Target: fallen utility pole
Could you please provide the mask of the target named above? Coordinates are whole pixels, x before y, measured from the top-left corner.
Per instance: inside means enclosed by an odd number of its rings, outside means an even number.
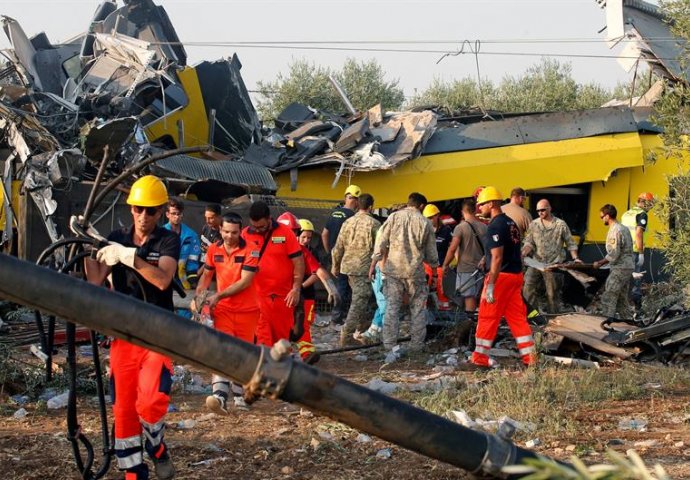
[[[304,364],[280,353],[279,348],[258,347],[178,316],[173,313],[126,296],[0,253],[0,297],[7,299],[161,353],[178,360],[230,378],[256,394],[297,404],[363,431],[421,454],[456,466],[470,472],[479,472],[497,478],[521,478],[522,474],[509,476],[500,472],[503,466],[522,464],[525,459],[541,457],[491,433],[475,431],[441,417]]]

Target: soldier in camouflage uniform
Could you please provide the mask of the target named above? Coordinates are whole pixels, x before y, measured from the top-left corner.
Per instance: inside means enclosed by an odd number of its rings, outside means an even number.
[[[355,331],[363,332],[368,328],[371,322],[371,318],[368,314],[369,306],[373,297],[373,292],[368,275],[377,232],[382,224],[371,216],[374,199],[370,194],[360,194],[359,199],[359,210],[354,216],[346,220],[343,224],[332,252],[332,273],[336,278],[340,273],[347,275],[349,284],[352,290],[351,304],[344,324],[341,330],[340,343],[342,347],[350,343],[355,343],[352,336]]]
[[[577,246],[573,239],[569,228],[565,221],[552,215],[549,200],[543,199],[537,203],[537,210],[538,218],[530,222],[521,252],[523,257],[532,255],[534,259],[546,265],[561,263],[565,260],[565,247],[570,253],[574,261],[579,262]],[[528,303],[533,307],[544,309],[549,313],[558,313],[561,309],[561,293],[563,285],[563,273],[551,270],[542,271],[529,267],[525,274],[523,294]]]
[[[630,284],[634,267],[634,261],[632,237],[628,228],[622,225],[616,220],[617,212],[615,206],[608,204],[602,207],[600,211],[600,217],[609,228],[606,241],[606,247],[607,255],[601,260],[594,262],[594,268],[599,268],[608,263],[610,267],[610,272],[605,284],[605,289],[600,300],[600,307],[602,314],[608,317],[615,317],[617,312],[624,319],[631,318],[632,313],[628,299]]]
[[[411,335],[410,351],[418,351],[422,349],[426,333],[426,324],[425,309],[428,296],[428,285],[425,278],[424,261],[433,269],[437,269],[439,263],[434,230],[430,221],[424,217],[421,213],[428,200],[423,195],[415,192],[408,197],[407,207],[392,214],[382,226],[374,251],[374,260],[387,256],[381,272],[385,275],[384,286],[384,293],[388,302],[384,319],[383,334],[383,342],[386,349],[391,350],[397,343],[403,298],[407,293],[411,317],[410,331]]]

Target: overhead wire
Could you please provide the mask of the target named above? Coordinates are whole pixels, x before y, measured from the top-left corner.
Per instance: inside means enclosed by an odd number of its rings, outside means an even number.
[[[208,47],[223,47],[265,49],[292,50],[337,51],[350,52],[391,53],[415,53],[445,55],[459,55],[463,54],[505,56],[532,56],[562,58],[618,59],[638,59],[638,56],[624,55],[583,54],[571,53],[539,52],[516,52],[494,51],[481,51],[477,53],[465,51],[461,48],[454,50],[442,49],[390,48],[350,47],[327,46],[320,44],[307,45],[303,44],[291,44],[285,43],[275,44],[256,42],[252,43],[234,42],[160,42],[167,44],[173,44],[185,46]],[[656,57],[660,60],[673,61],[677,58]],[[459,43],[463,45],[471,41],[467,40]]]

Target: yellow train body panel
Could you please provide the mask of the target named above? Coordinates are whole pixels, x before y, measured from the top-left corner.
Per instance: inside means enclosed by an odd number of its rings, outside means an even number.
[[[519,185],[528,190],[559,185],[566,185],[607,179],[612,172],[618,168],[642,165],[642,146],[638,133],[627,133],[586,138],[427,155],[404,163],[396,169],[367,172],[355,172],[350,178],[344,173],[335,188],[331,188],[336,168],[300,169],[295,192],[290,190],[290,180],[288,172],[277,175],[278,196],[289,198],[312,198],[337,200],[342,198],[344,190],[349,183],[356,183],[364,191],[373,194],[378,206],[387,206],[406,201],[408,194],[413,191],[420,191],[431,201],[440,201],[471,196],[478,185],[494,185],[507,195],[514,186]]]
[[[204,106],[204,102],[196,70],[192,67],[186,67],[177,74],[187,96],[187,104],[145,126],[145,132],[149,141],[152,142],[169,135],[177,147],[184,146],[200,146],[208,144],[209,134],[208,116]],[[179,138],[178,120],[183,122],[183,138]]]
[[[287,198],[340,200],[348,183],[355,183],[375,197],[377,206],[383,207],[404,202],[411,191],[419,191],[433,202],[468,197],[480,185],[495,185],[506,197],[515,185],[530,190],[559,187],[589,185],[589,202],[581,207],[587,210],[587,243],[604,242],[607,230],[599,218],[599,208],[607,203],[614,204],[621,214],[634,204],[639,193],[647,190],[657,196],[668,196],[667,175],[679,172],[679,161],[665,158],[661,153],[662,141],[658,135],[632,132],[558,141],[427,155],[404,163],[395,169],[343,174],[333,189],[332,185],[337,167],[302,169],[298,172],[297,188],[292,192],[288,171],[277,175],[278,190],[277,196]],[[653,211],[650,215],[649,231],[657,231],[663,227]],[[656,162],[652,164],[645,161],[654,150],[658,153]],[[647,235],[647,245],[655,247],[653,235]]]
[[[12,183],[11,202],[15,213],[18,214],[19,202],[19,192],[21,187],[22,181],[15,180]],[[4,189],[0,187],[0,232],[5,228],[6,219],[6,215],[4,205]]]

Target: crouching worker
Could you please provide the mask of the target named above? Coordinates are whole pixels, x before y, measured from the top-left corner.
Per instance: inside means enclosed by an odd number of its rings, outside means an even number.
[[[223,215],[220,233],[221,240],[209,246],[203,273],[196,290],[197,298],[205,297],[215,274],[217,285],[217,292],[206,297],[215,328],[222,332],[253,344],[260,314],[258,298],[253,283],[254,276],[258,269],[258,257],[252,256],[246,242],[241,236],[242,220],[239,215],[231,213]],[[214,374],[212,378],[213,393],[205,399],[207,407],[217,413],[228,413],[227,404],[231,390],[229,379]],[[233,403],[238,408],[246,410],[247,406],[241,394],[241,387],[237,384],[233,389]],[[195,303],[191,306],[195,310],[203,308]]]
[[[175,472],[167,447],[163,440],[165,424],[164,417],[167,412],[172,381],[172,363],[170,358],[120,339],[114,339],[111,345],[110,357],[115,436],[114,446],[118,467],[125,472],[125,480],[149,479],[148,466],[143,462],[142,431],[145,438],[144,446],[155,467],[158,479],[173,479]],[[157,225],[168,199],[166,187],[156,176],[147,175],[133,183],[127,202],[131,207],[133,226],[111,232],[108,238],[111,244],[98,250],[96,260],[85,259],[88,281],[101,286],[107,276],[112,273],[112,285],[116,291],[141,299],[173,312],[172,283],[177,267],[180,250],[180,240],[176,234]]]

